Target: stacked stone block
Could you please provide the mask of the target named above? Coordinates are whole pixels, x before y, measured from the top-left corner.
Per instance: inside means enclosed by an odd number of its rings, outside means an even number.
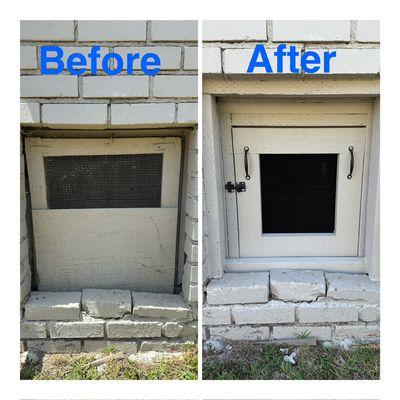
[[[151,351],[182,350],[188,344],[195,342],[197,335],[197,324],[193,319],[192,311],[180,295],[133,292],[126,290],[92,289],[86,289],[81,292],[32,292],[24,306],[24,317],[21,323],[21,339],[28,348],[36,348],[49,353],[94,352],[102,351],[110,347],[129,353],[135,353],[139,351]]]
[[[198,233],[198,152],[197,129],[189,139],[188,148],[187,182],[186,199],[185,241],[184,247],[185,249],[185,262],[182,280],[182,290],[184,298],[191,304],[193,309],[197,311],[198,295]]]
[[[206,327],[207,337],[213,339],[262,341],[295,339],[306,334],[320,341],[338,341],[346,338],[358,341],[379,341],[379,283],[371,280],[365,275],[299,270],[275,270],[270,272],[225,273],[221,279],[211,280],[207,287],[206,302],[203,308],[203,323]]]
[[[21,144],[20,159],[20,298],[21,304],[28,297],[31,287],[31,269],[29,257],[29,243],[27,219],[27,198],[25,176],[25,162],[24,155],[22,151],[22,146]]]

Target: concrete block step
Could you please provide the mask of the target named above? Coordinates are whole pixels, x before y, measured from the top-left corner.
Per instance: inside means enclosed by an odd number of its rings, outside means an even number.
[[[190,317],[190,309],[181,296],[173,294],[165,294],[142,292],[132,292],[133,312],[134,317],[141,317],[164,318],[179,320],[188,320]]]
[[[25,319],[29,321],[40,320],[44,321],[49,320],[68,321],[79,320],[81,307],[81,292],[32,292],[24,306],[25,312]]]
[[[250,272],[248,273],[226,273],[219,279],[214,279],[208,284],[207,291],[207,302],[210,304],[239,304],[262,303],[268,302],[269,292],[269,272]]]
[[[325,273],[327,284],[327,296],[335,299],[350,300],[362,300],[370,302],[379,302],[380,298],[380,286],[378,281],[373,281],[367,275],[339,273]]]

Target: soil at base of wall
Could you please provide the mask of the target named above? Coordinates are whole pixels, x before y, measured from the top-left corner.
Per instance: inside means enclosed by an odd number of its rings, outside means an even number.
[[[380,347],[376,344],[364,344],[354,345],[350,349],[330,348],[325,348],[320,345],[295,347],[291,346],[279,346],[247,342],[230,342],[224,344],[220,348],[203,352],[203,379],[208,380],[377,380],[380,376]],[[288,357],[295,361],[294,365],[289,361]],[[294,352],[295,356],[290,357]]]
[[[20,376],[20,380],[197,380],[198,374],[198,359],[196,346],[189,346],[186,351],[173,354],[169,353],[162,356],[151,362],[130,361],[127,357],[118,360],[114,360],[98,366],[92,366],[90,362],[110,354],[100,353],[58,354],[45,354],[37,364],[26,363],[21,367]]]

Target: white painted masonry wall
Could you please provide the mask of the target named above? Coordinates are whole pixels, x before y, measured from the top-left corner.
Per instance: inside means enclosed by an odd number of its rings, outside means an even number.
[[[225,220],[221,158],[219,154],[221,147],[219,122],[217,117],[217,99],[228,96],[237,99],[247,97],[281,98],[302,101],[309,99],[353,99],[363,98],[373,102],[371,128],[370,171],[374,171],[368,179],[368,194],[365,260],[367,264],[367,271],[372,279],[379,279],[379,182],[378,178],[379,164],[379,77],[380,67],[379,60],[380,34],[379,21],[262,21],[203,21],[203,28],[203,145],[205,150],[203,154],[204,176],[206,190],[203,201],[207,208],[204,211],[208,221],[202,225],[208,229],[204,233],[208,258],[203,260],[205,272],[209,271],[208,276],[203,276],[204,283],[210,278],[220,278],[224,271],[225,249],[225,233],[221,225]],[[317,76],[309,77],[302,72],[298,77],[287,72],[279,75],[251,74],[247,73],[247,66],[256,43],[261,43],[268,49],[274,49],[281,43],[293,44],[303,52],[311,49],[318,52],[328,49],[337,51],[337,55],[329,77],[320,72]]]
[[[187,168],[183,176],[186,181],[186,191],[183,196],[184,221],[181,225],[186,234],[183,242],[185,254],[180,260],[184,267],[182,287],[184,297],[192,304],[197,301],[197,177],[197,21],[21,21],[20,69],[21,77],[21,127],[24,133],[58,135],[56,130],[62,129],[65,136],[86,137],[105,129],[113,129],[113,134],[118,135],[116,129],[130,129],[128,135],[138,129],[185,128],[187,133]],[[160,56],[162,64],[160,74],[150,77],[137,70],[134,75],[127,75],[125,70],[118,76],[108,76],[101,70],[97,77],[86,73],[80,76],[71,76],[67,70],[60,75],[41,75],[39,70],[40,60],[40,45],[58,45],[64,49],[66,56],[76,51],[86,53],[95,45],[100,45],[102,55],[113,51],[124,56],[128,52],[145,52],[154,51]],[[21,153],[21,297],[25,299],[30,289],[30,271],[25,220],[24,159]]]

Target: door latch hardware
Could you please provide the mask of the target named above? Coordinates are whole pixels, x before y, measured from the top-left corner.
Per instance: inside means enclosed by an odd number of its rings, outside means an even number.
[[[225,184],[225,188],[229,193],[235,190],[235,184],[234,184],[230,181]]]
[[[244,182],[238,182],[240,183],[236,183],[235,188],[237,192],[245,192],[246,190],[246,183]]]
[[[245,182],[240,182],[235,184],[230,181],[225,184],[225,189],[230,193],[234,191],[238,192],[242,192],[246,191],[246,186]]]

